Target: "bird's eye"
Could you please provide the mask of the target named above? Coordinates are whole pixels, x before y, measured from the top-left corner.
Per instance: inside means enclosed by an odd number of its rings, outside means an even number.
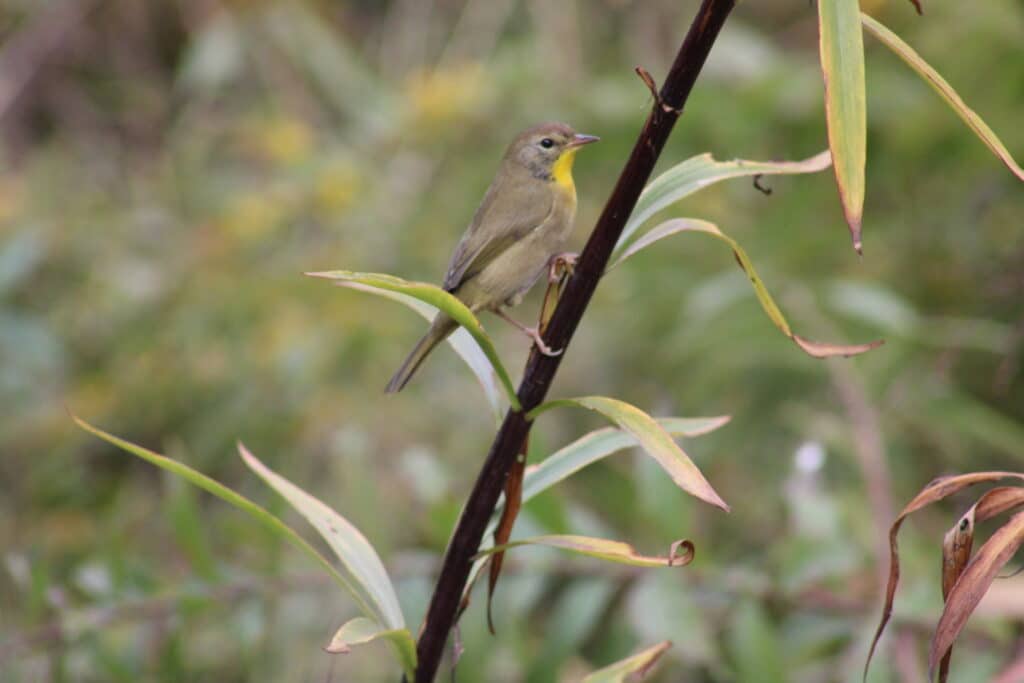
[[[545,138],[540,141],[540,145],[545,148],[548,149],[554,146],[554,141],[550,138]]]

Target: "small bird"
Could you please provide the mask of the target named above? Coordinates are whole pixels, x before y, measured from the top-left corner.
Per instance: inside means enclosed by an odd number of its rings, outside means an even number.
[[[596,136],[579,134],[565,123],[544,123],[528,129],[517,136],[507,149],[496,174],[471,222],[452,255],[442,287],[455,296],[474,312],[485,310],[493,312],[516,326],[530,337],[542,352],[548,355],[556,354],[544,344],[536,328],[528,328],[509,317],[500,309],[515,306],[543,273],[559,258],[571,265],[571,260],[560,252],[573,227],[577,203],[572,171],[575,154],[581,146],[598,141]],[[432,350],[459,326],[452,318],[441,312],[389,382],[385,391],[392,393],[402,389]]]

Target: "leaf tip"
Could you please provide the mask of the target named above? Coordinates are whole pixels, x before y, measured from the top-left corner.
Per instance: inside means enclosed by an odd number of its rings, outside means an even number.
[[[255,456],[249,450],[242,441],[238,440],[236,443],[236,447],[241,458],[247,463],[251,463],[256,460]]]
[[[712,490],[709,496],[705,497],[704,500],[727,513],[731,513],[731,508],[717,493]]]
[[[323,649],[326,653],[331,654],[347,654],[351,652],[351,648],[347,646],[342,643],[334,644],[336,643],[331,643],[326,646]]]

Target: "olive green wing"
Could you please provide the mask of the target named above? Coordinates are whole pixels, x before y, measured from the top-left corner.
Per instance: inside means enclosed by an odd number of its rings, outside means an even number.
[[[444,281],[443,289],[452,292],[480,272],[497,257],[542,224],[551,213],[553,206],[553,197],[549,188],[532,178],[518,181],[518,186],[510,193],[508,183],[496,182],[489,188],[469,227],[458,244],[450,262]]]

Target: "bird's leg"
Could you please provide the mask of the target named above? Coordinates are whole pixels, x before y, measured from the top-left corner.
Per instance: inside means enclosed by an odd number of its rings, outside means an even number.
[[[559,283],[565,274],[571,275],[578,260],[578,254],[574,252],[562,252],[552,256],[549,262],[549,283]]]
[[[545,355],[553,357],[561,354],[563,350],[554,351],[544,342],[537,328],[528,327],[512,318],[499,308],[495,308],[493,312],[498,316],[516,327],[534,342],[540,352]]]
[[[554,305],[560,296],[567,275],[571,274],[578,258],[578,254],[571,252],[564,252],[553,255],[549,261],[548,284],[543,299],[539,319],[538,329],[543,332],[546,328],[554,309]]]

